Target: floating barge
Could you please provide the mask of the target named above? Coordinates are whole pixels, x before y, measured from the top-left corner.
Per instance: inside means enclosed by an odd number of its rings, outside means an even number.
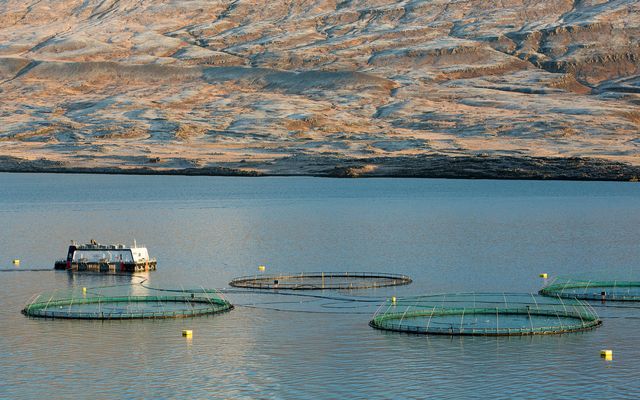
[[[156,270],[156,260],[149,257],[147,248],[143,246],[137,246],[135,239],[132,246],[128,247],[122,244],[115,244],[103,245],[93,240],[87,244],[78,245],[74,240],[69,247],[66,259],[56,261],[53,267],[57,270],[84,271],[107,272],[136,272]]]

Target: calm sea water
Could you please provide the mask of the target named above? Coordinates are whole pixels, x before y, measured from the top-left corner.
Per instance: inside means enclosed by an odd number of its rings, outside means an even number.
[[[521,338],[426,337],[384,332],[371,329],[367,324],[378,304],[388,297],[447,292],[535,292],[543,285],[538,273],[639,279],[640,185],[629,183],[382,179],[256,178],[0,174],[0,325],[0,398],[392,398],[636,398],[640,390],[640,306],[598,307],[604,326],[586,333]],[[268,272],[325,271],[373,271],[409,274],[415,281],[410,286],[348,293],[323,292],[327,297],[359,296],[368,301],[348,302],[330,298],[226,293],[227,298],[238,306],[231,312],[216,316],[174,320],[102,322],[28,319],[19,311],[35,293],[75,287],[135,283],[142,278],[47,271],[21,272],[15,270],[52,267],[55,259],[64,257],[69,240],[87,241],[92,238],[102,242],[142,242],[158,260],[158,270],[146,275],[148,285],[167,288],[227,288],[230,278],[257,273],[257,265],[265,264]],[[614,361],[599,359],[600,349],[614,349]],[[192,340],[181,337],[181,329],[193,329]],[[14,258],[22,260],[18,268],[10,264]]]

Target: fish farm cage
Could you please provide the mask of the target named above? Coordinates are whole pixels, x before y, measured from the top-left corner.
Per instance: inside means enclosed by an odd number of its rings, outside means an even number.
[[[599,280],[579,279],[563,277],[558,277],[551,282],[539,291],[539,294],[546,296],[553,296],[565,298],[574,298],[584,300],[619,301],[640,301],[640,281],[614,280]]]
[[[393,298],[382,304],[370,322],[370,326],[383,330],[420,334],[486,336],[514,336],[556,334],[583,331],[597,327],[602,323],[594,309],[588,303],[575,299],[563,299],[559,297],[544,297],[533,294],[483,293],[458,293],[421,296],[398,299]]]
[[[395,274],[364,272],[301,272],[293,274],[292,273],[276,274],[260,274],[235,278],[229,283],[230,286],[238,288],[263,289],[313,290],[368,289],[411,284],[412,280],[408,276]]]
[[[21,313],[31,317],[77,319],[112,320],[139,319],[182,318],[214,314],[227,311],[233,308],[232,304],[222,297],[220,293],[213,291],[192,292],[186,291],[169,295],[104,293],[96,288],[77,288],[67,291],[58,291],[48,295],[38,295],[25,306]]]

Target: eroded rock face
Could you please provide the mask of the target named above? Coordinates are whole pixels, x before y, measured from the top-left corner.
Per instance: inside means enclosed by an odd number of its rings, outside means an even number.
[[[40,166],[161,171],[191,170],[355,176],[385,174],[433,176],[448,176],[456,162],[430,163],[436,167],[420,168],[421,160],[466,159],[480,173],[483,163],[498,175],[504,163],[487,160],[509,160],[504,175],[512,178],[519,162],[535,170],[536,160],[595,158],[600,172],[603,162],[619,162],[640,168],[640,1],[625,0],[413,1],[203,1],[75,0],[46,1],[0,0],[0,149],[5,156],[29,160]],[[539,169],[549,164],[549,176],[574,162],[540,162]]]

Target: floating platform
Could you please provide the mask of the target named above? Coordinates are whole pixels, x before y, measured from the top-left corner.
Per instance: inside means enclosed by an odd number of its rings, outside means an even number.
[[[600,301],[640,301],[640,281],[614,280],[600,280],[578,279],[562,277],[558,277],[553,281],[539,291],[541,295],[585,300]]]
[[[146,262],[133,263],[121,262],[86,262],[80,261],[74,262],[60,261],[56,261],[54,265],[54,270],[84,271],[101,272],[109,272],[113,273],[120,272],[132,272],[155,271],[157,264],[156,260],[151,260]]]
[[[101,245],[92,239],[90,243],[79,245],[74,242],[69,246],[67,257],[63,260],[59,260],[54,263],[54,269],[59,270],[104,272],[108,273],[123,272],[129,272],[131,273],[156,270],[157,261],[149,256],[146,246],[138,246],[134,239],[134,244],[128,248],[122,244]]]
[[[377,288],[393,286],[406,285],[412,282],[411,278],[405,275],[369,272],[302,272],[298,273],[266,274],[260,274],[235,278],[229,283],[230,286],[238,288],[286,290],[337,290],[341,289],[348,290]]]
[[[482,293],[462,293],[422,296],[392,300],[382,305],[370,322],[370,326],[383,330],[419,334],[479,336],[516,336],[558,334],[590,330],[603,324],[594,309],[586,303],[576,299],[566,300],[529,294]]]
[[[177,295],[144,295],[103,296],[94,293],[95,288],[88,291],[84,289],[80,292],[67,293],[62,296],[58,294],[39,296],[24,307],[22,313],[31,317],[71,319],[114,320],[131,319],[147,319],[180,318],[214,314],[231,310],[233,305],[217,293],[185,293]]]

